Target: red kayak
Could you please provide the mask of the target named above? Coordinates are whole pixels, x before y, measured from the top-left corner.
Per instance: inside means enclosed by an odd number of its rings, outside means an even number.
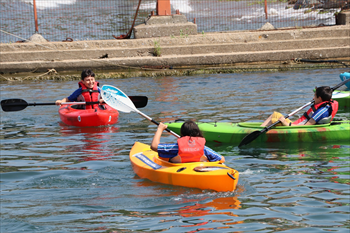
[[[100,108],[96,109],[87,109],[89,110],[81,109],[77,109],[77,105],[62,105],[59,109],[59,114],[61,119],[65,124],[80,127],[103,126],[116,124],[118,120],[119,112],[111,107],[107,105],[103,105],[105,109]]]

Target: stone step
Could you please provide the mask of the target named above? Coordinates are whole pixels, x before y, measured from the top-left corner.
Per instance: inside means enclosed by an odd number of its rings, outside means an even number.
[[[262,31],[240,31],[216,33],[208,33],[188,36],[164,37],[158,38],[136,39],[114,40],[90,41],[57,42],[53,42],[37,44],[31,43],[14,43],[0,44],[0,52],[13,52],[17,51],[21,52],[30,51],[63,51],[67,50],[80,49],[84,50],[93,49],[130,48],[135,48],[154,47],[155,42],[159,42],[161,46],[177,46],[204,44],[240,43],[259,42],[273,41],[292,40],[306,39],[333,38],[350,37],[350,27],[346,26],[333,26],[329,27],[324,27],[301,29],[278,30]]]
[[[296,49],[310,49],[310,50],[322,48],[340,47],[349,45],[349,37],[339,37],[337,38],[300,39],[296,40],[272,41],[241,43],[203,44],[176,46],[161,46],[161,56],[169,56],[167,55],[179,56],[195,54],[211,54],[245,52],[281,50]],[[27,51],[21,52],[17,51],[7,52],[2,52],[2,57],[1,62],[15,62],[38,61],[49,61],[53,62],[76,59],[80,60],[83,59],[90,60],[88,59],[115,58],[140,57],[154,57],[154,45],[153,47],[131,48],[110,48],[88,49],[84,50],[80,49],[49,51]]]
[[[343,26],[332,26],[312,28],[288,29],[283,29],[263,31],[240,31],[217,33],[206,33],[197,35],[140,39],[91,41],[57,42],[40,43],[42,44],[27,43],[0,44],[1,57],[0,62],[0,73],[40,71],[46,71],[53,68],[58,71],[79,70],[88,67],[99,69],[128,69],[148,67],[163,67],[213,65],[222,65],[238,63],[279,61],[285,63],[297,58],[312,59],[316,60],[344,58],[348,59],[350,55],[350,28],[347,24]],[[154,54],[156,42],[160,44],[161,56],[157,58]]]
[[[104,59],[77,59],[58,61],[40,61],[12,62],[0,62],[0,70],[10,72],[26,72],[30,71],[45,72],[49,69],[56,69],[57,71],[80,70],[88,67],[96,69],[111,69],[115,70],[122,69],[124,70],[136,68],[136,69],[158,67],[173,68],[186,66],[205,65],[216,65],[240,63],[255,62],[268,62],[275,61],[287,64],[296,58],[319,59],[326,59],[338,57],[349,57],[350,51],[350,45],[343,46],[327,48],[303,49],[289,49],[270,51],[261,51],[216,53],[209,54],[207,53],[201,54],[183,55],[179,56],[175,55],[165,55],[161,57],[153,57],[149,56],[145,57],[123,57]]]

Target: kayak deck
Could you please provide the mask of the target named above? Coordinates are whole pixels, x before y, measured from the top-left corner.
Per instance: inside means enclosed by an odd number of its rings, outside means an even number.
[[[195,188],[213,190],[223,192],[235,190],[238,182],[239,176],[239,172],[218,162],[204,162],[182,163],[170,163],[159,158],[157,153],[151,150],[150,146],[136,141],[130,152],[130,160],[134,171],[139,177],[148,179],[155,182],[166,184]]]

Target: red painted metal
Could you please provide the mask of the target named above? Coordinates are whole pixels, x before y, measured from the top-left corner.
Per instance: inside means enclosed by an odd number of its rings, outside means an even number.
[[[33,5],[34,13],[35,27],[35,32],[38,33],[38,22],[37,13],[36,2],[37,1],[33,0]]]
[[[159,16],[171,15],[171,9],[170,0],[157,0],[157,4],[156,9],[158,17]]]

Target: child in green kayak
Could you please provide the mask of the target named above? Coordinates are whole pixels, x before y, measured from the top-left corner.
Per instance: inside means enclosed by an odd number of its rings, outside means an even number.
[[[64,98],[61,100],[56,100],[56,105],[61,105],[62,103],[69,102],[73,102],[77,101],[82,102],[100,102],[100,104],[104,103],[103,99],[100,96],[101,89],[99,88],[99,84],[95,79],[95,75],[93,71],[89,69],[87,69],[82,71],[81,76],[81,80],[78,84],[79,88],[72,93],[69,97]],[[98,107],[97,103],[94,105],[86,105],[85,109],[89,109]]]
[[[313,98],[314,102],[308,111],[304,113],[302,117],[297,120],[293,122],[290,120],[285,118],[282,114],[278,112],[274,112],[273,114],[269,116],[261,126],[268,126],[273,124],[278,121],[281,121],[277,125],[289,126],[296,125],[303,125],[326,124],[331,122],[338,110],[338,102],[331,99],[332,95],[332,89],[328,86],[317,87]]]
[[[205,140],[201,132],[196,123],[188,119],[181,127],[181,138],[177,139],[177,143],[165,144],[161,144],[160,140],[162,133],[167,127],[167,125],[160,123],[154,136],[151,145],[151,150],[158,152],[158,156],[171,162],[178,163],[190,162],[221,161],[223,164],[225,161],[224,157],[220,155],[211,149],[205,146]]]

